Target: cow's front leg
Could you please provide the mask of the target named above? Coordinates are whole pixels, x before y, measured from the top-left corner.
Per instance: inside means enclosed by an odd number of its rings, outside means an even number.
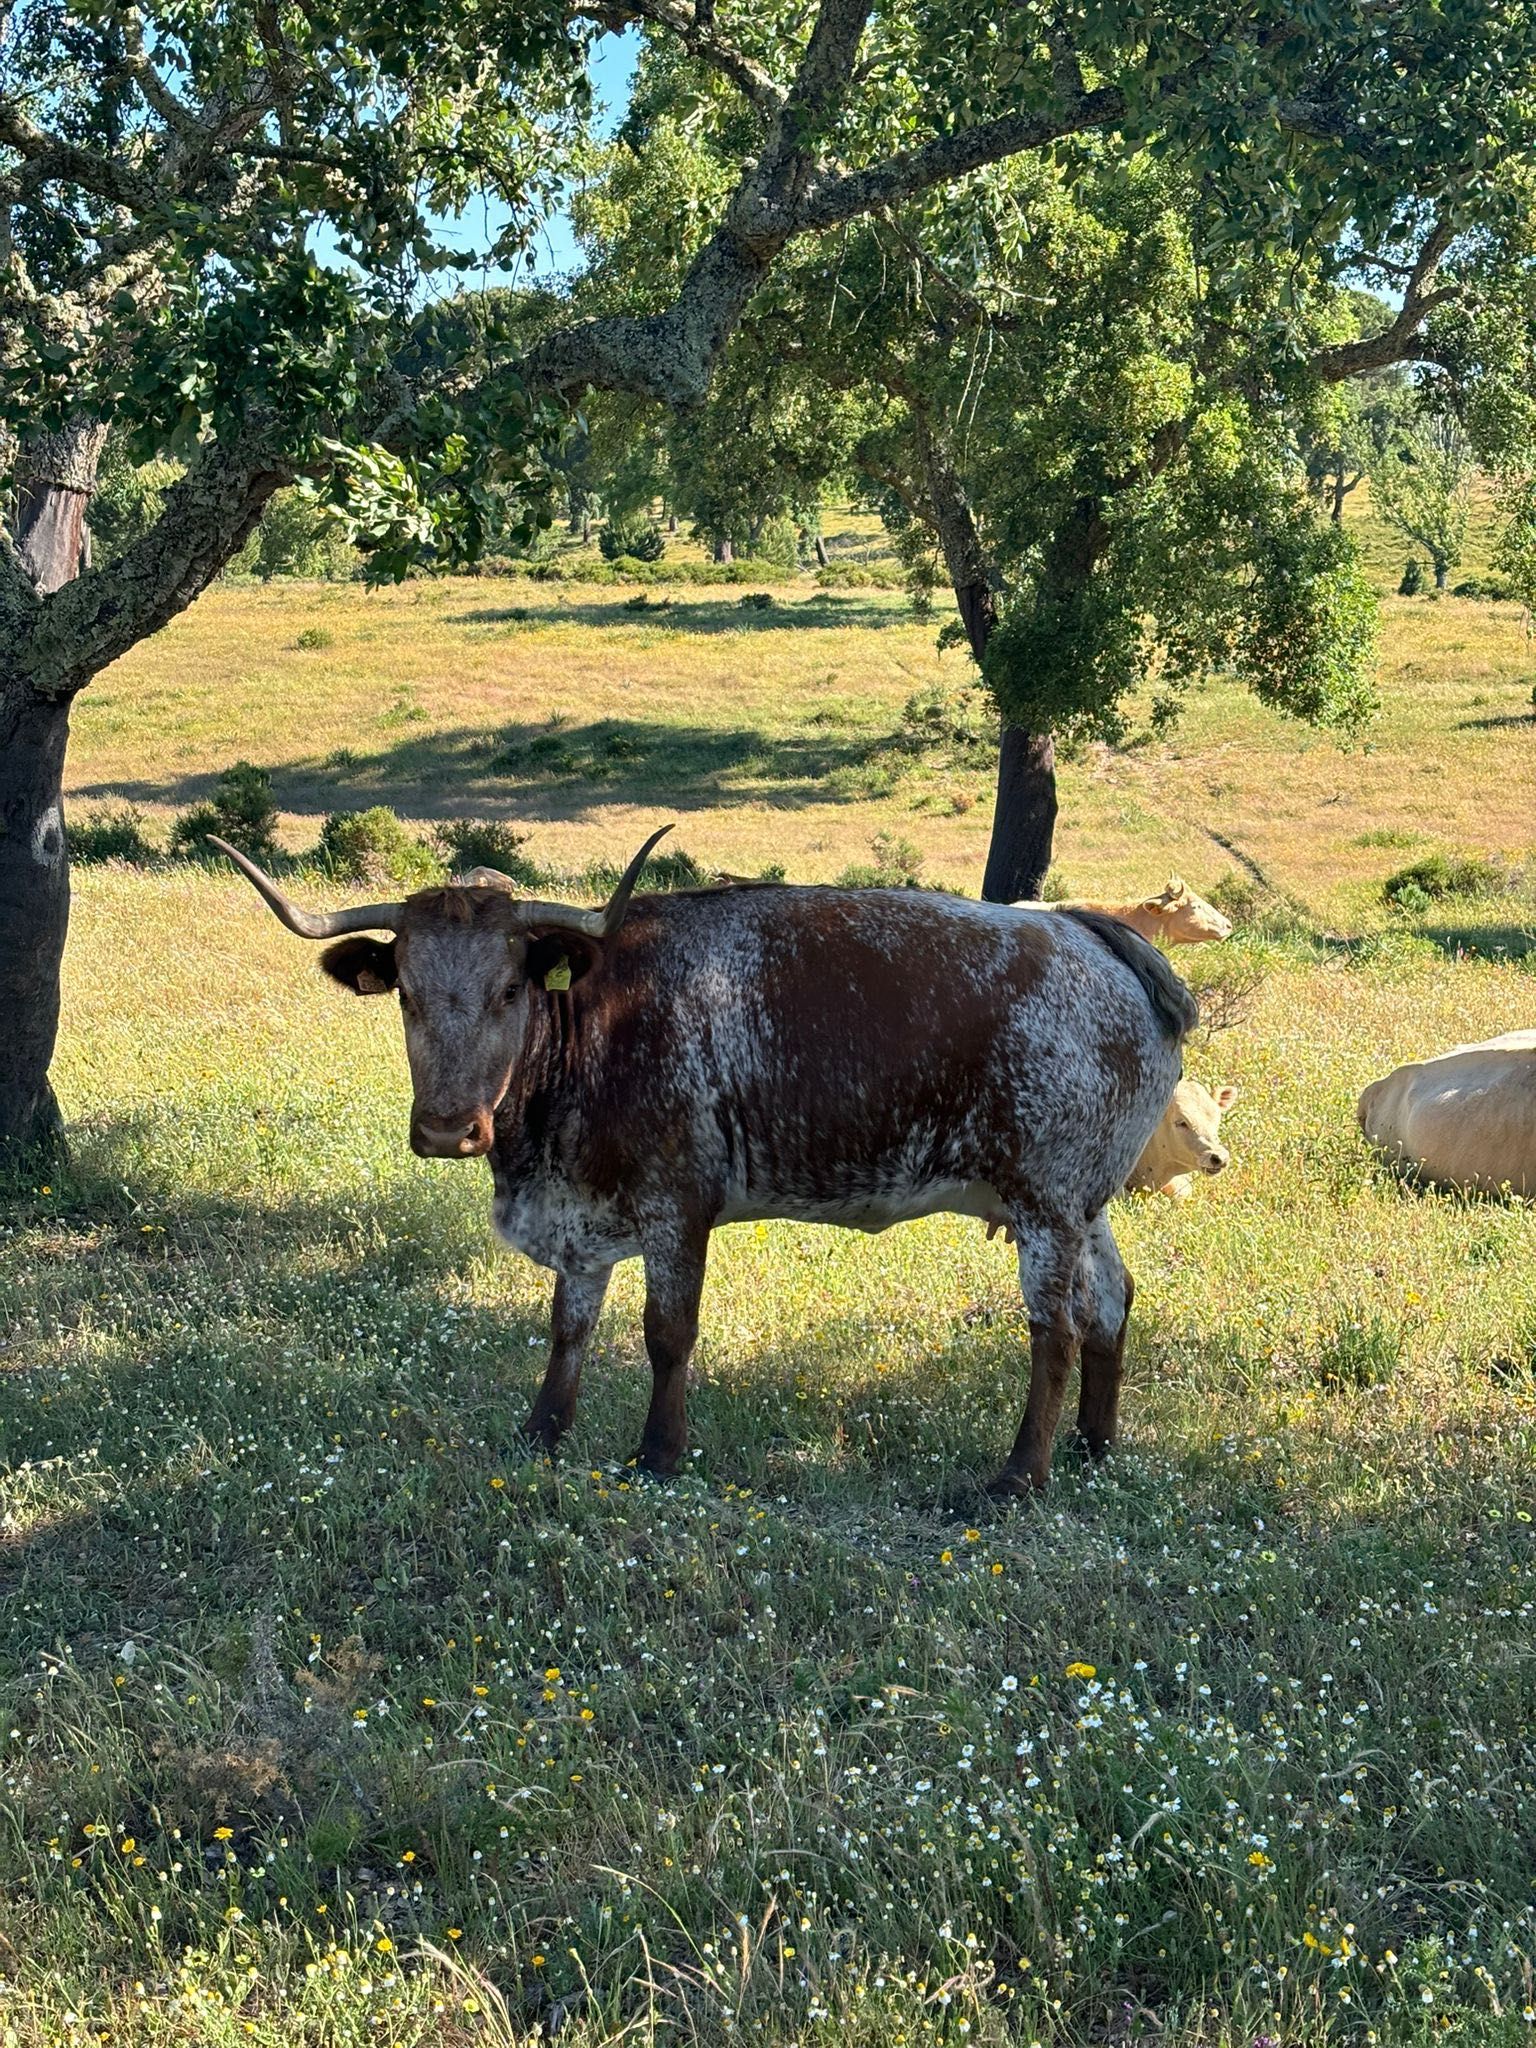
[[[557,1273],[554,1291],[551,1333],[551,1353],[544,1378],[524,1428],[526,1438],[551,1453],[573,1420],[586,1349],[602,1308],[612,1269],[607,1266],[582,1271]]]
[[[646,1284],[644,1335],[653,1376],[651,1400],[635,1460],[641,1468],[660,1475],[676,1472],[686,1452],[686,1384],[688,1367],[697,1336],[699,1304],[705,1273],[708,1231],[681,1234],[643,1252]]]

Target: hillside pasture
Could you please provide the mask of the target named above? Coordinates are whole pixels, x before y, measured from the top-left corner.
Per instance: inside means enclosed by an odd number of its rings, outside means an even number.
[[[1229,1171],[1185,1202],[1122,1200],[1114,1224],[1137,1283],[1121,1452],[1093,1471],[1060,1445],[1048,1495],[1000,1512],[981,1493],[1018,1420],[1026,1338],[1007,1248],[956,1218],[867,1238],[785,1225],[732,1227],[714,1240],[685,1477],[650,1484],[627,1467],[647,1393],[636,1274],[616,1278],[566,1456],[530,1462],[515,1434],[545,1356],[549,1277],[491,1245],[484,1168],[420,1163],[405,1149],[407,1083],[393,1006],[343,996],[235,877],[185,864],[79,873],[59,1081],[75,1144],[72,1170],[27,1192],[1,1239],[0,2038],[14,2043],[715,2043],[1387,2044],[1529,2040],[1536,1950],[1536,1205],[1417,1193],[1370,1159],[1352,1124],[1358,1088],[1404,1057],[1533,1022],[1531,656],[1511,606],[1391,604],[1379,726],[1346,751],[1213,682],[1172,737],[1067,764],[1059,868],[1075,891],[1242,884],[1251,907],[1237,939],[1181,958],[1228,1027],[1192,1043],[1192,1074],[1241,1084]],[[520,819],[552,865],[619,859],[664,816],[701,863],[827,879],[885,835],[912,841],[927,875],[975,891],[988,821],[986,767],[963,748],[905,743],[907,699],[964,677],[895,598],[697,595],[652,618],[596,593],[479,580],[385,592],[224,588],[106,677],[77,716],[73,805],[131,797],[162,825],[239,755],[270,765],[295,852],[344,804]],[[1498,887],[1403,914],[1381,899],[1386,876],[1437,847],[1499,856]]]

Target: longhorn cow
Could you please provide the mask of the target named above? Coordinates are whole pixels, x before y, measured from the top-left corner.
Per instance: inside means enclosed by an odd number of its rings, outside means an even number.
[[[1032,1345],[1024,1420],[993,1489],[1006,1495],[1044,1486],[1069,1374],[1080,1358],[1079,1435],[1095,1456],[1115,1442],[1131,1283],[1111,1235],[1104,1207],[1138,1161],[1180,1078],[1180,1043],[1197,1018],[1192,997],[1159,953],[1122,924],[1088,912],[1020,909],[922,891],[767,885],[631,897],[658,832],[640,850],[602,911],[525,899],[489,870],[394,902],[309,914],[233,846],[222,846],[290,931],[329,944],[321,968],[358,995],[398,995],[414,1092],[409,1142],[422,1157],[489,1159],[499,1236],[555,1274],[551,1355],[525,1431],[551,1451],[572,1420],[583,1359],[616,1261],[639,1256],[645,1275],[644,1335],[654,1383],[636,1460],[654,1472],[673,1472],[686,1451],[685,1390],[711,1231],[729,1222],[780,1217],[871,1230],[940,1211],[1006,1220],[1014,1235]]]

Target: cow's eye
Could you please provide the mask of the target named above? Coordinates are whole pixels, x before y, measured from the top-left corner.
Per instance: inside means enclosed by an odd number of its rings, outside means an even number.
[[[1186,1130],[1190,1128],[1186,1120],[1180,1118],[1176,1120],[1176,1129]]]
[[[504,1003],[511,1004],[517,1000],[522,991],[521,984],[516,981],[508,983],[503,993]]]

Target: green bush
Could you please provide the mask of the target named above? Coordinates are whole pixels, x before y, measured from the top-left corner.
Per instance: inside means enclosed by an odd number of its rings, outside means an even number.
[[[543,870],[522,851],[529,836],[504,823],[466,818],[443,821],[434,828],[433,841],[438,853],[454,873],[465,873],[476,867],[493,868],[530,890],[547,887],[549,879]]]
[[[978,765],[992,762],[999,737],[997,714],[988,692],[977,682],[965,682],[953,688],[937,682],[911,694],[902,709],[903,742],[912,749],[944,748]]]
[[[1511,578],[1499,570],[1489,570],[1482,575],[1469,577],[1455,585],[1452,594],[1458,597],[1496,601],[1513,601],[1517,594]]]
[[[1510,878],[1499,864],[1482,856],[1436,851],[1395,872],[1383,882],[1381,894],[1386,904],[1410,914],[1421,914],[1431,903],[1449,897],[1486,898],[1506,893]]]
[[[266,505],[256,527],[229,567],[232,573],[258,576],[265,581],[281,576],[345,579],[355,571],[359,559],[355,550],[322,517],[311,500],[296,489],[277,491]]]
[[[269,771],[242,760],[219,776],[212,798],[178,815],[171,828],[170,845],[172,853],[205,859],[221,858],[208,843],[210,835],[219,836],[260,862],[269,860],[278,852],[274,835],[277,816]]]
[[[665,552],[665,538],[660,528],[639,513],[609,520],[598,536],[599,551],[604,560],[617,563],[623,557],[642,563],[653,563],[661,560]]]
[[[1404,596],[1415,596],[1421,594],[1425,586],[1424,570],[1418,559],[1410,557],[1406,562],[1404,572],[1398,588],[1398,594]]]
[[[837,879],[838,886],[850,888],[922,887],[921,873],[924,858],[919,848],[909,839],[881,831],[872,840],[873,864],[855,863],[844,869]]]
[[[326,649],[334,644],[334,635],[327,629],[316,624],[302,630],[296,638],[295,647],[300,650],[310,651]]]
[[[786,571],[793,571],[799,566],[799,529],[795,521],[787,517],[766,520],[756,539],[749,542],[745,551],[748,562],[767,563]]]
[[[1326,1390],[1340,1392],[1383,1385],[1396,1374],[1402,1359],[1401,1338],[1377,1314],[1367,1317],[1341,1316],[1333,1328],[1321,1336],[1316,1373],[1317,1382]]]
[[[685,850],[678,848],[651,856],[637,886],[642,893],[671,891],[705,886],[711,878]],[[595,898],[607,898],[617,885],[623,871],[620,866],[605,862],[593,862],[577,877],[575,885],[580,892]]]
[[[97,562],[112,561],[148,531],[161,512],[165,494],[183,473],[179,465],[158,460],[136,465],[127,458],[121,439],[117,434],[109,434],[87,518]]]
[[[143,829],[143,815],[136,805],[126,804],[100,806],[79,822],[70,825],[68,834],[70,857],[76,864],[96,864],[116,860],[138,865],[147,864],[155,858],[155,851]]]
[[[775,600],[771,593],[760,591],[754,591],[745,594],[737,600],[738,608],[752,610],[768,610],[774,606]]]
[[[316,853],[317,860],[339,879],[373,884],[387,882],[423,887],[441,878],[442,867],[432,850],[408,828],[388,806],[379,805],[366,810],[332,813],[325,819]]]

